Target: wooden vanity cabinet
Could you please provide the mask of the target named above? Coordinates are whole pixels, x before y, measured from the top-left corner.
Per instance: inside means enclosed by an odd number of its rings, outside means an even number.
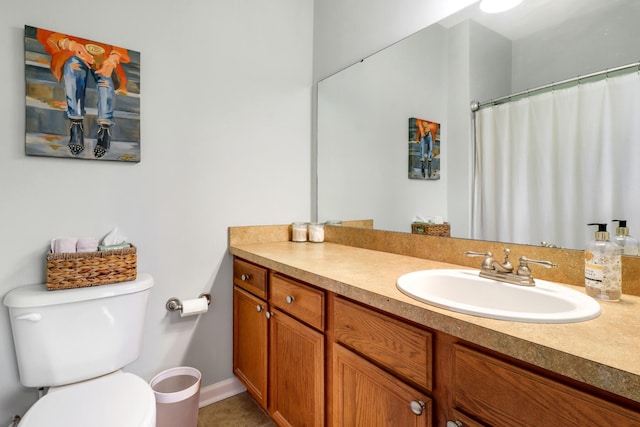
[[[493,426],[510,426],[514,425],[526,427],[550,426],[554,425],[561,426],[597,427],[608,426],[640,426],[640,414],[629,410],[599,397],[522,368],[516,365],[475,350],[456,344],[454,348],[454,367],[451,378],[452,388],[451,405],[457,411],[468,415],[471,419]]]
[[[268,320],[266,316],[268,312],[268,305],[266,301],[267,291],[267,269],[238,259],[234,259],[234,280],[233,302],[234,306],[233,317],[233,372],[247,388],[248,391],[259,404],[266,410],[267,406],[268,346]],[[258,293],[261,297],[254,295]]]
[[[325,293],[305,284],[238,258],[234,258],[234,280],[233,371],[256,401],[263,407],[280,427],[296,426],[325,427]]]
[[[364,426],[370,427],[439,426],[482,427],[520,426],[524,427],[557,426],[601,427],[610,426],[640,427],[640,405],[620,398],[611,400],[611,395],[501,354],[481,348],[440,331],[431,331],[402,319],[240,259],[234,259],[234,372],[258,403],[265,409],[279,426],[341,427]]]
[[[419,329],[339,297],[335,297],[333,301],[332,320],[333,349],[332,425],[336,427],[363,426],[383,427],[400,426],[431,427],[433,420],[432,398],[424,392],[432,390],[432,336],[430,332]]]
[[[324,327],[325,297],[324,292],[277,273],[271,272],[270,279],[270,302],[272,309],[270,323],[270,366],[269,370],[270,382],[269,414],[279,426],[296,426],[323,427],[325,423],[325,345]]]
[[[640,413],[619,405],[589,391],[561,381],[557,375],[546,375],[541,369],[527,369],[526,364],[502,355],[496,356],[490,351],[472,347],[457,338],[437,331],[431,332],[367,307],[340,297],[334,297],[332,307],[333,365],[332,416],[333,426],[431,426],[457,425],[462,427],[513,426],[531,427],[550,426],[600,427],[605,426],[640,426]],[[411,411],[420,402],[424,402],[424,415],[416,416]]]

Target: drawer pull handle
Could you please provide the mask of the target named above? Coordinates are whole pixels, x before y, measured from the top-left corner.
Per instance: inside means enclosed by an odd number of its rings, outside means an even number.
[[[423,401],[419,400],[414,400],[410,402],[411,411],[416,415],[422,415],[425,409],[426,409],[426,405]]]
[[[273,316],[274,315],[273,312],[271,312],[267,311],[266,313],[265,311],[265,315],[267,319],[271,319]]]
[[[247,281],[249,280],[251,276],[248,274],[242,274],[241,276],[241,280],[243,281]]]
[[[264,307],[260,305],[257,305],[256,308],[257,312],[262,312],[264,309]]]
[[[462,422],[455,420],[457,421],[448,421],[447,420],[446,427],[464,427]]]
[[[295,297],[293,296],[288,295],[287,297],[286,295],[286,300],[287,304],[291,304],[295,301]]]

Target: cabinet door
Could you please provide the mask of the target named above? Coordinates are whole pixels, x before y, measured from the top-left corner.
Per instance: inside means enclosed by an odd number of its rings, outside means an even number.
[[[426,396],[357,355],[337,344],[333,344],[334,361],[333,426],[338,427],[354,427],[358,426],[377,427],[428,427],[432,425],[432,404],[430,398]]]
[[[279,426],[312,427],[324,427],[324,335],[292,318],[280,311],[274,310],[270,320],[270,405],[269,413]]]
[[[267,357],[268,343],[268,321],[265,315],[267,307],[264,301],[238,287],[234,287],[234,315],[233,336],[234,340],[233,357],[233,367],[235,375],[240,379],[257,402],[265,409],[267,408],[267,387],[268,361]]]

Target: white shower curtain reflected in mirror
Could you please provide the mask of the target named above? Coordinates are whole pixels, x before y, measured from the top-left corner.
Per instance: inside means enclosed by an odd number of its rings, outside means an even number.
[[[622,75],[563,89],[559,89],[496,106],[483,108],[476,113],[476,161],[473,224],[473,239],[520,242],[535,245],[545,242],[567,248],[583,248],[588,240],[593,240],[596,228],[585,225],[593,222],[606,223],[613,239],[615,232],[614,219],[626,220],[633,236],[640,237],[640,72]]]

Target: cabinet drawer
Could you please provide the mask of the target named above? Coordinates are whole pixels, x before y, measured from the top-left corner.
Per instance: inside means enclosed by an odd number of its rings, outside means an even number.
[[[478,352],[458,345],[455,349],[454,366],[454,404],[456,408],[490,425],[547,426],[570,426],[593,427],[609,425],[614,426],[640,426],[640,414],[628,410],[624,408],[558,382]]]
[[[233,283],[238,286],[248,291],[261,298],[266,299],[267,297],[267,280],[268,274],[266,268],[253,264],[238,258],[234,258],[233,275]]]
[[[428,390],[432,390],[432,334],[348,301],[341,298],[335,298],[333,319],[335,340],[404,378]]]
[[[270,299],[271,305],[278,308],[283,311],[317,329],[324,330],[325,322],[325,297],[324,292],[303,284],[290,278],[280,275],[276,273],[272,273],[270,279]]]

